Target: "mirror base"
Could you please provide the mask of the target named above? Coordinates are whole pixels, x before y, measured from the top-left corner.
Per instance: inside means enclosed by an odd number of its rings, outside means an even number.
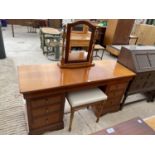
[[[71,63],[63,64],[59,62],[58,65],[60,68],[78,68],[91,67],[95,65],[94,63],[88,63],[90,62],[82,63]]]

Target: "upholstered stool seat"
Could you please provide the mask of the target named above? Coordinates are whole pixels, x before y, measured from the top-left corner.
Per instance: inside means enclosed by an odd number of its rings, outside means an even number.
[[[91,89],[87,89],[79,91],[69,93],[67,96],[68,101],[71,107],[71,109],[70,124],[69,131],[71,131],[72,122],[74,114],[74,112],[80,109],[88,107],[89,105],[93,105],[100,106],[99,111],[97,115],[97,119],[96,123],[97,121],[98,123],[101,112],[102,108],[102,104],[104,104],[104,102],[107,98],[107,96],[103,91],[98,88],[93,88]]]
[[[102,46],[98,44],[95,44],[94,49],[94,51],[97,53],[93,56],[95,57],[98,57],[102,60],[105,48]],[[100,51],[102,51],[101,57],[98,53]]]
[[[84,105],[92,103],[107,99],[107,96],[98,88],[94,88],[92,89],[88,89],[76,92],[69,93],[68,96],[68,100],[72,107],[80,106],[84,104],[86,104]]]

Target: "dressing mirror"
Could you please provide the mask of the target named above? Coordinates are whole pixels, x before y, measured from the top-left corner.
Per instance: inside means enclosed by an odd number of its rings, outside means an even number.
[[[93,58],[93,50],[95,42],[96,34],[96,27],[89,22],[87,21],[76,21],[76,22],[68,24],[64,29],[63,44],[62,59],[59,65],[61,67],[71,68],[78,67],[92,66],[93,64],[92,62]]]

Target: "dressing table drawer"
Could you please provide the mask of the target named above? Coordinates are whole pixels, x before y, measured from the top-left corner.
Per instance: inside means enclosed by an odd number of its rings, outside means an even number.
[[[107,108],[109,106],[111,106],[120,105],[121,103],[121,97],[117,97],[109,99],[106,101]]]
[[[44,127],[49,125],[55,123],[59,122],[60,118],[59,113],[56,112],[50,115],[45,116],[34,119],[31,125],[32,129],[34,129]]]
[[[121,94],[124,94],[124,90],[115,90],[117,91],[113,91],[106,93],[108,96],[108,98],[117,98],[123,95]]]
[[[51,96],[44,98],[40,98],[31,100],[30,103],[33,109],[34,108],[43,107],[49,105],[62,102],[63,98],[63,96],[57,95],[55,96]]]
[[[46,115],[48,115],[54,112],[61,110],[61,104],[59,103],[55,103],[57,104],[54,104],[40,108],[38,108],[32,109],[32,116],[35,117],[40,117]]]
[[[49,131],[60,129],[61,129],[64,127],[63,120],[64,111],[65,95],[64,93],[48,95],[49,96],[40,97],[42,94],[39,96],[39,92],[36,96],[36,93],[33,98],[33,96],[28,100],[27,101],[27,105],[29,129],[29,134],[40,134],[44,132]]]
[[[107,91],[108,92],[114,91],[123,90],[126,88],[128,83],[118,83],[120,84],[116,84],[109,86],[109,87]]]

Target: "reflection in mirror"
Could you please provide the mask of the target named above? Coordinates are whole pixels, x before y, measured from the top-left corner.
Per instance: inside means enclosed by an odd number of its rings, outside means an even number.
[[[70,37],[69,54],[68,61],[86,61],[88,58],[88,49],[90,45],[91,35],[91,33],[90,28],[88,31],[88,26],[84,24],[78,24],[74,26],[71,29]]]
[[[77,33],[87,33],[88,31],[88,26],[84,24],[78,24],[72,27],[72,32]]]

